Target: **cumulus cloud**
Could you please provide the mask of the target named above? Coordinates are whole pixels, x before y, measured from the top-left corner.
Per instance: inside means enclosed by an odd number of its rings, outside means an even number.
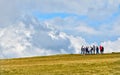
[[[22,51],[26,49],[26,46],[30,46],[31,45],[27,40],[27,36],[29,39],[30,35],[29,37],[30,34],[29,33],[30,31],[26,29],[25,29],[22,27],[18,25],[18,27],[13,27],[11,26],[0,30],[1,31],[0,35],[1,33],[0,40],[0,48],[1,54],[2,54],[6,57],[18,56],[22,56]]]
[[[69,38],[71,42],[71,46],[69,47],[71,47],[76,51],[73,53],[80,53],[81,51],[80,52],[81,48],[82,45],[87,46],[89,44],[85,41],[86,40],[80,37],[76,37],[70,36],[71,37],[67,37]]]
[[[105,52],[120,52],[120,45],[119,47],[120,43],[120,38],[119,38],[115,41],[110,41],[102,42],[101,45],[103,45],[105,48]]]
[[[11,25],[7,27],[3,28],[0,29],[0,46],[1,58],[21,57],[27,56],[44,55],[56,54],[67,53],[79,53],[80,46],[78,45],[85,44],[85,40],[84,39],[80,37],[76,37],[68,35],[66,33],[58,31],[55,27],[45,23],[41,23],[36,19],[32,17],[25,16],[22,20],[16,21],[18,22],[13,25]]]

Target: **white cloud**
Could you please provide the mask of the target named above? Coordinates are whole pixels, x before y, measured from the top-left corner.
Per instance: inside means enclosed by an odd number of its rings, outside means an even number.
[[[100,33],[98,31],[93,28],[88,26],[84,24],[79,25],[81,26],[76,27],[76,30],[79,32],[85,33],[91,35],[98,35]]]
[[[75,51],[75,53],[80,53],[81,49],[82,44],[83,45],[87,45],[89,44],[85,41],[86,40],[80,37],[76,37],[70,36],[68,37],[70,40],[71,44],[70,48],[71,46]]]
[[[5,27],[7,28],[0,29],[0,35],[1,33],[0,40],[0,49],[1,53],[0,54],[2,54],[4,58],[11,57],[16,57],[23,56],[23,53],[22,53],[26,48],[27,50],[27,46],[31,46],[30,42],[26,39],[28,38],[31,38],[31,33],[32,35],[31,31],[33,30],[25,28],[21,23],[17,26],[12,25],[14,26]]]
[[[119,38],[115,41],[110,41],[102,42],[101,45],[103,45],[105,48],[105,52],[120,52],[120,45],[119,47],[120,43],[120,38]]]
[[[21,57],[29,56],[42,55],[58,54],[67,53],[77,53],[79,52],[77,46],[78,48],[77,38],[78,40],[78,42],[83,43],[86,41],[80,37],[78,38],[79,37],[70,36],[63,32],[60,32],[54,28],[54,26],[47,24],[44,23],[42,24],[34,18],[32,17],[23,17],[23,19],[18,21],[13,25],[5,27],[0,29],[0,54],[1,54],[0,58],[4,58]],[[80,46],[79,47],[80,49]]]

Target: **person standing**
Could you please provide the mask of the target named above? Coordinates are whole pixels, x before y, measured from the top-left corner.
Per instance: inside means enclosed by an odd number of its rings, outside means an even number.
[[[100,47],[100,52],[102,55],[102,46],[100,45],[99,49]]]
[[[90,49],[91,47],[90,51],[90,54],[93,54],[93,47],[91,45]]]
[[[99,54],[99,48],[100,47],[96,46],[96,54]]]
[[[91,54],[91,48],[92,47],[88,46],[88,54]]]
[[[86,45],[86,54],[89,54],[88,47]]]
[[[85,55],[86,49],[86,47],[82,46],[81,49],[81,54]]]
[[[95,54],[95,45],[93,45],[93,54]]]
[[[102,55],[104,52],[104,47],[102,45]]]
[[[84,51],[83,53],[84,49],[84,46],[82,44],[81,50],[81,54],[84,54]]]

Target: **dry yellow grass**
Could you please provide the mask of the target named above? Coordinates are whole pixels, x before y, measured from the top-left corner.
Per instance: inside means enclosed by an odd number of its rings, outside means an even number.
[[[85,56],[77,54],[63,55],[46,56],[39,57],[23,58],[10,59],[0,60],[0,74],[3,75],[120,75],[120,55],[119,53],[117,54],[112,54],[96,55],[85,55]]]

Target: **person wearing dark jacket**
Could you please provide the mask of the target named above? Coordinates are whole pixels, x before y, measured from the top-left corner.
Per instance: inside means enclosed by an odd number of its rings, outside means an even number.
[[[104,47],[102,45],[102,55],[104,52]]]
[[[99,54],[99,48],[100,47],[96,46],[96,54]]]

